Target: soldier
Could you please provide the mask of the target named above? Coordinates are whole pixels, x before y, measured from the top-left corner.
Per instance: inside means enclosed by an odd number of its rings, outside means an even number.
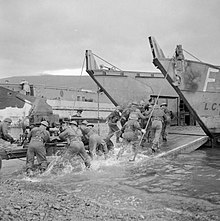
[[[130,104],[125,108],[123,110],[121,116],[121,117],[120,121],[122,128],[127,121],[128,121],[131,110],[131,104]]]
[[[160,106],[162,110],[163,110],[166,115],[166,120],[164,120],[161,134],[163,139],[163,141],[167,141],[167,134],[168,136],[167,130],[167,126],[170,124],[171,120],[171,116],[170,112],[167,107],[167,103],[162,103]]]
[[[121,117],[121,113],[122,109],[120,106],[117,106],[115,110],[106,118],[106,122],[108,123],[109,130],[108,134],[106,138],[106,140],[110,140],[111,138],[114,134],[115,132],[116,136],[116,143],[119,143],[120,141],[120,130],[117,124]]]
[[[48,130],[47,132],[47,127],[49,126],[47,121],[42,121],[40,126],[38,127],[34,127],[29,133],[27,138],[30,143],[29,142],[27,153],[26,168],[28,175],[33,175],[34,156],[36,155],[38,163],[40,167],[40,171],[43,172],[45,171],[47,167],[47,163],[46,152],[45,143],[50,141],[50,135]]]
[[[74,119],[75,118],[81,118],[82,116],[83,109],[82,111],[82,109],[78,109],[76,113],[76,114],[71,116],[71,120],[74,120],[78,123],[78,127],[81,123],[83,121],[80,119]],[[72,118],[73,118],[73,119],[72,119]]]
[[[151,148],[154,153],[159,147],[159,141],[161,134],[162,129],[162,125],[164,121],[165,119],[166,121],[166,115],[163,110],[158,106],[160,105],[154,105],[154,107],[152,109],[152,120],[151,131],[153,140],[153,144]]]
[[[99,145],[101,145],[104,153],[105,158],[106,160],[108,151],[106,142],[105,142],[100,135],[98,135],[97,131],[93,128],[94,126],[93,124],[87,123],[87,125],[83,124],[81,125],[81,129],[89,141],[89,152],[92,159],[93,159],[96,154],[96,150]]]
[[[66,154],[64,155],[64,159],[65,157],[67,158],[71,157],[75,155],[79,155],[83,160],[85,164],[85,166],[89,168],[91,165],[90,160],[88,154],[87,154],[83,143],[81,139],[82,135],[82,133],[80,129],[76,126],[78,125],[76,121],[71,121],[70,123],[70,127],[68,128],[59,135],[59,138],[62,140],[67,140],[68,145],[68,149]]]
[[[129,119],[122,128],[123,135],[121,136],[123,137],[122,146],[117,156],[117,159],[122,156],[123,152],[124,152],[125,148],[129,143],[132,144],[132,149],[134,154],[133,159],[129,160],[134,162],[138,152],[140,139],[141,135],[141,130],[144,134],[145,130],[143,128],[142,130],[138,121],[138,114],[134,112],[130,114]]]
[[[10,135],[8,131],[9,131],[12,121],[10,118],[6,118],[3,120],[4,121],[0,123],[0,140],[3,139],[1,140],[7,141],[11,143],[14,143],[15,141],[15,139]]]
[[[89,140],[87,136],[86,135],[86,130],[85,129],[88,123],[86,120],[83,120],[80,126],[78,127],[81,129],[83,137],[82,135],[82,141],[84,144],[85,145],[89,145]]]
[[[22,79],[22,81],[20,83],[22,89],[21,93],[26,95],[30,95],[30,86],[28,82],[29,81],[27,81],[24,79]]]
[[[146,119],[147,117],[143,115],[138,107],[138,103],[134,102],[132,102],[130,111],[130,115],[132,113],[136,113],[136,114],[139,120],[140,119]]]

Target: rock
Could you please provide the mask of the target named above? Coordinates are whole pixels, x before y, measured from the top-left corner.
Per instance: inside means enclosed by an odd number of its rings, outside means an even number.
[[[22,208],[18,205],[14,205],[14,207],[13,205],[14,209],[19,210]]]
[[[57,210],[61,210],[61,209],[60,205],[56,204],[53,204],[52,207]]]
[[[139,218],[143,220],[146,218],[142,215],[139,215]]]

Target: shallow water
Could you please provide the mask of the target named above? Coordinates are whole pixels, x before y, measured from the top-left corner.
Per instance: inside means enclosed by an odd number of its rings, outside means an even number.
[[[76,157],[70,162],[66,162],[61,166],[55,167],[58,158],[52,159],[54,163],[46,173],[31,179],[26,177],[19,173],[25,162],[16,160],[4,161],[1,177],[2,179],[11,177],[29,182],[37,182],[53,184],[63,189],[67,192],[73,192],[79,197],[91,199],[96,202],[117,208],[141,211],[152,210],[165,210],[174,213],[190,213],[195,214],[202,213],[218,214],[220,218],[220,149],[202,148],[189,154],[181,154],[174,158],[151,158],[139,155],[136,162],[128,162],[129,157],[129,153],[125,153],[122,158],[116,160],[115,155],[105,161],[102,156],[93,161],[91,169],[86,169],[80,159]],[[216,217],[210,220],[218,220]],[[18,172],[14,173],[15,169]]]

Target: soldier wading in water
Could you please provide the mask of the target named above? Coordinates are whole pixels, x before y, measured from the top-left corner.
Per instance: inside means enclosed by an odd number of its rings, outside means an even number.
[[[134,112],[129,115],[129,119],[122,128],[122,138],[123,136],[122,146],[117,156],[117,159],[122,156],[127,145],[130,144],[132,145],[133,154],[134,154],[133,158],[128,161],[135,161],[138,151],[139,148],[140,138],[142,134],[141,132],[145,133],[146,131],[143,129],[141,127],[138,121],[138,113],[136,113]]]
[[[45,143],[50,141],[50,136],[49,131],[45,130],[48,126],[48,122],[46,121],[42,121],[40,126],[38,127],[34,127],[29,133],[27,138],[30,142],[28,146],[27,155],[26,166],[27,174],[31,176],[32,174],[33,176],[34,157],[36,155],[38,163],[39,164],[41,173],[45,171],[47,167],[47,163],[46,152]]]
[[[71,121],[70,123],[70,127],[69,127],[59,135],[59,138],[62,140],[67,140],[68,144],[67,148],[67,152],[65,153],[63,157],[66,158],[71,158],[75,155],[79,155],[82,159],[84,162],[86,167],[90,167],[91,166],[90,159],[89,155],[87,154],[83,143],[81,139],[82,135],[83,137],[82,131],[76,126],[78,125],[76,121]]]

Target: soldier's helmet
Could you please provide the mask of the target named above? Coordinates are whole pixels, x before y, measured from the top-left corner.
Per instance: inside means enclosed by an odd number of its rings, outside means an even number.
[[[6,118],[5,117],[4,122],[12,123],[12,120],[10,118]]]
[[[49,125],[47,121],[42,121],[41,124],[42,125],[46,127],[50,126]]]
[[[70,123],[70,125],[74,125],[78,126],[78,123],[75,121],[70,121],[69,125]]]
[[[138,120],[138,114],[135,112],[131,112],[129,116],[129,119],[132,120]]]
[[[94,124],[90,123],[88,123],[87,126],[88,128],[89,126],[94,127]]]
[[[116,106],[116,110],[121,111],[123,111],[123,108],[120,106]]]
[[[151,108],[155,109],[159,109],[161,107],[157,104],[156,104]]]
[[[167,107],[168,106],[167,103],[161,103],[160,107],[164,107],[163,106]]]
[[[138,103],[136,102],[132,102],[131,105],[134,106],[138,106]]]
[[[82,125],[86,125],[87,127],[88,122],[85,120],[84,119],[81,123]]]

